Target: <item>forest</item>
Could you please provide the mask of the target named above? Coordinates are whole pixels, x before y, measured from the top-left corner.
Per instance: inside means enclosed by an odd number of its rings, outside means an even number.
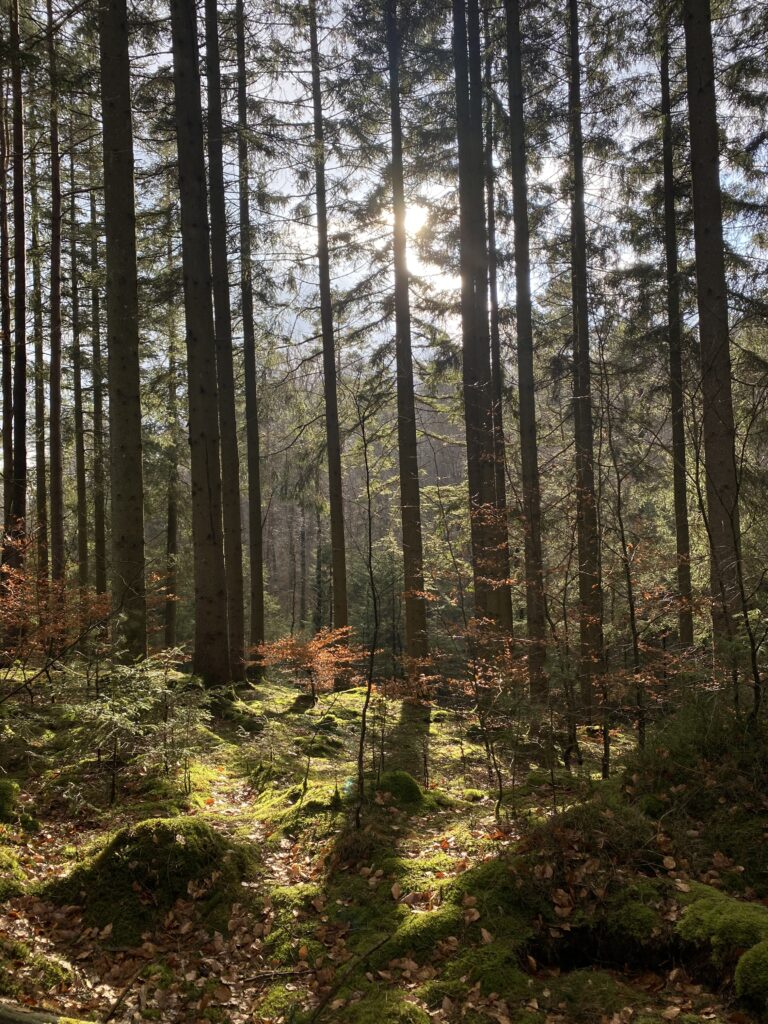
[[[768,112],[768,0],[282,0],[0,0],[0,339],[3,524],[0,571],[0,1024],[757,1024],[768,1021]]]

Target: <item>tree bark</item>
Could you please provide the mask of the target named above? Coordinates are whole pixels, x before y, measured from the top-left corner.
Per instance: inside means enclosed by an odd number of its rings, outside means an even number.
[[[406,651],[408,658],[417,661],[425,658],[428,652],[426,601],[424,595],[423,554],[417,438],[413,369],[407,252],[400,89],[401,36],[397,10],[397,0],[386,0],[385,14],[389,63],[389,86],[391,141],[391,166],[394,222],[393,235],[398,444],[406,636]]]
[[[111,585],[113,608],[122,612],[116,622],[116,633],[128,659],[145,657],[147,644],[144,548],[144,518],[139,347],[139,323],[134,183],[134,163],[126,0],[102,0],[99,13],[107,284],[106,288],[108,375],[110,426],[111,542]]]
[[[27,469],[26,432],[26,223],[24,165],[24,105],[18,0],[11,0],[10,35],[10,52],[13,116],[12,148],[13,152],[14,287],[14,356],[13,379],[13,451],[8,534],[10,539],[3,552],[3,561],[13,568],[23,567],[23,545],[25,537]]]
[[[249,190],[250,169],[249,164],[247,95],[247,83],[245,53],[245,18],[242,0],[236,0],[237,92],[238,126],[239,221],[241,302],[243,323],[243,355],[244,363],[248,494],[250,584],[250,619],[249,638],[252,648],[262,644],[265,638],[264,607],[264,573],[260,453],[259,413],[257,381],[252,272],[252,247]]]
[[[78,568],[78,583],[82,593],[88,586],[89,578],[88,513],[85,442],[84,404],[83,399],[79,268],[78,270],[76,181],[75,166],[75,146],[73,137],[71,144],[70,159],[70,246],[71,330],[74,404],[76,501]]]
[[[164,605],[164,642],[166,648],[173,648],[177,646],[178,554],[179,432],[180,428],[178,414],[176,344],[174,320],[174,311],[171,310],[169,318],[168,359],[168,426],[170,434],[170,442],[168,455],[166,547],[166,599]]]
[[[35,429],[35,492],[37,571],[40,590],[39,598],[41,607],[46,603],[49,571],[48,522],[46,419],[45,389],[46,375],[43,347],[44,338],[41,261],[39,230],[39,194],[36,155],[34,149],[30,155],[31,166],[30,171],[31,243],[33,326]]]
[[[697,289],[701,359],[704,452],[708,529],[710,544],[713,633],[717,642],[731,637],[735,627],[734,616],[742,613],[740,594],[740,560],[739,485],[735,451],[735,429],[732,395],[727,292],[724,255],[718,135],[710,6],[709,0],[685,0],[683,10],[685,34]]]
[[[66,572],[66,558],[64,520],[62,409],[62,316],[61,293],[62,280],[61,265],[62,234],[61,163],[59,131],[59,99],[56,43],[51,0],[47,0],[47,42],[50,95],[50,172],[51,188],[50,205],[49,330],[50,360],[49,371],[49,422],[50,490],[51,568],[53,582],[58,583],[58,598],[63,596],[61,592]]]
[[[453,47],[456,83],[457,128],[459,167],[460,258],[463,378],[473,570],[475,589],[475,612],[478,617],[493,619],[500,628],[511,632],[512,621],[506,509],[500,508],[496,490],[496,462],[498,455],[494,433],[493,400],[488,317],[488,268],[486,240],[482,130],[482,88],[479,39],[479,15],[477,0],[469,0],[466,11],[464,0],[453,0]]]
[[[3,440],[3,525],[8,522],[10,513],[13,452],[13,385],[12,364],[13,358],[10,289],[10,245],[8,219],[8,185],[10,165],[9,155],[11,150],[10,131],[12,120],[7,100],[5,72],[0,73],[0,294],[0,328],[2,332],[2,388],[3,410],[2,422]]]
[[[210,234],[221,451],[222,497],[230,661],[231,676],[238,681],[245,676],[244,599],[240,481],[232,343],[232,324],[229,285],[227,246],[227,228],[223,160],[223,133],[217,0],[205,0],[205,15],[209,194],[210,214]]]
[[[514,250],[515,270],[518,385],[525,552],[527,631],[529,643],[528,670],[531,694],[544,698],[548,688],[544,669],[546,656],[546,595],[541,530],[541,508],[535,391],[533,320],[532,313],[526,141],[524,107],[519,0],[505,0],[510,123],[509,160],[513,191]]]
[[[579,564],[580,632],[580,678],[582,703],[587,716],[591,714],[594,695],[593,679],[603,662],[603,604],[594,469],[594,447],[588,302],[587,247],[581,106],[581,72],[578,0],[569,0],[570,67],[569,72],[569,118],[571,161],[571,260],[572,266],[574,403],[577,516],[577,540]]]
[[[106,495],[104,453],[105,426],[103,400],[103,377],[101,343],[101,301],[99,283],[100,266],[99,257],[99,228],[96,201],[96,186],[92,179],[90,191],[90,265],[91,283],[90,287],[91,369],[93,397],[93,480],[95,589],[99,595],[107,592],[106,521]]]
[[[333,626],[337,629],[348,626],[345,534],[341,462],[341,447],[337,391],[337,374],[331,286],[325,170],[325,149],[317,21],[316,0],[309,0],[309,18],[315,153],[314,159],[316,191],[320,306],[323,353],[324,387],[330,512],[332,574],[333,578]]]
[[[669,360],[670,402],[671,412],[677,580],[679,605],[678,618],[679,640],[682,647],[692,647],[694,638],[693,625],[689,527],[688,514],[682,356],[682,321],[680,307],[680,288],[678,264],[678,251],[672,120],[669,68],[669,27],[666,12],[663,16],[661,63],[661,95],[664,205],[664,233]]]
[[[183,266],[186,325],[195,597],[195,624],[194,669],[209,685],[224,684],[230,677],[226,581],[222,529],[222,490],[220,460],[215,336],[212,305],[209,237],[196,18],[195,6],[180,0],[171,0],[171,17]]]

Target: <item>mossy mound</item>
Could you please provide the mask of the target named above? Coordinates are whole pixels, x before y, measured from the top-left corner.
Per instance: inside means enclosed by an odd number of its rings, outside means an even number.
[[[14,820],[19,791],[19,785],[14,781],[4,777],[0,779],[0,822],[9,822]]]
[[[694,900],[685,909],[677,926],[677,932],[684,941],[708,952],[714,965],[720,968],[730,969],[744,951],[768,939],[768,908],[760,904],[744,902],[705,886],[696,886]]]
[[[405,805],[417,805],[423,802],[424,796],[423,792],[417,781],[406,771],[396,769],[382,773],[377,785],[376,789],[382,793],[389,794],[395,803]]]
[[[612,975],[606,971],[594,969],[573,970],[557,979],[547,983],[551,991],[551,1002],[554,1006],[563,1008],[567,1014],[567,1019],[578,1024],[592,1024],[596,1021],[607,1019],[629,1004],[632,1000],[630,991]]]
[[[10,849],[0,846],[0,902],[20,894],[23,890],[26,876],[17,859]]]
[[[746,1003],[765,1014],[768,1014],[768,940],[764,940],[754,946],[742,955],[737,964],[735,974],[735,986],[737,995]]]
[[[337,1020],[349,1024],[430,1024],[431,1019],[428,1013],[415,1004],[404,999],[400,992],[378,986],[372,986],[355,995],[355,999],[337,1011]]]
[[[225,839],[201,819],[190,817],[151,819],[120,830],[101,852],[75,869],[69,876],[45,885],[43,894],[55,902],[83,905],[86,922],[102,927],[112,923],[112,940],[120,944],[133,944],[179,899],[197,899],[202,914],[221,930],[225,930],[230,904],[240,896],[240,883],[253,867],[244,850]]]
[[[40,989],[47,992],[63,990],[69,986],[72,980],[71,972],[67,968],[57,961],[33,951],[27,943],[0,937],[0,997],[17,1000]]]

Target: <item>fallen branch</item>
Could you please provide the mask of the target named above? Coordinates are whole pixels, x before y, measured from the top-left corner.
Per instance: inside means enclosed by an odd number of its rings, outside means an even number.
[[[16,1005],[5,1002],[0,1002],[0,1024],[91,1024],[93,1023],[53,1012],[29,1010]]]

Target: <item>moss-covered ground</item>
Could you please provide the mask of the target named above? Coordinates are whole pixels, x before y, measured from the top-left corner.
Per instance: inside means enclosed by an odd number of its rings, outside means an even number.
[[[768,939],[765,772],[759,741],[739,744],[733,719],[712,724],[713,708],[694,710],[717,739],[701,752],[702,721],[689,720],[653,730],[644,756],[632,754],[633,737],[616,730],[613,778],[600,780],[600,736],[581,730],[582,764],[571,773],[546,758],[534,742],[523,746],[501,764],[504,793],[488,770],[484,738],[469,710],[435,701],[430,708],[377,698],[370,718],[361,829],[353,827],[358,795],[355,767],[363,694],[359,689],[324,695],[314,706],[290,683],[263,683],[198,730],[195,754],[183,773],[155,771],[128,762],[119,770],[117,802],[109,803],[108,766],[82,749],[77,717],[32,707],[25,742],[5,750],[0,860],[0,996],[94,1020],[298,1024],[428,1024],[429,1020],[473,1024],[644,1024],[758,1021],[768,1008]]]

